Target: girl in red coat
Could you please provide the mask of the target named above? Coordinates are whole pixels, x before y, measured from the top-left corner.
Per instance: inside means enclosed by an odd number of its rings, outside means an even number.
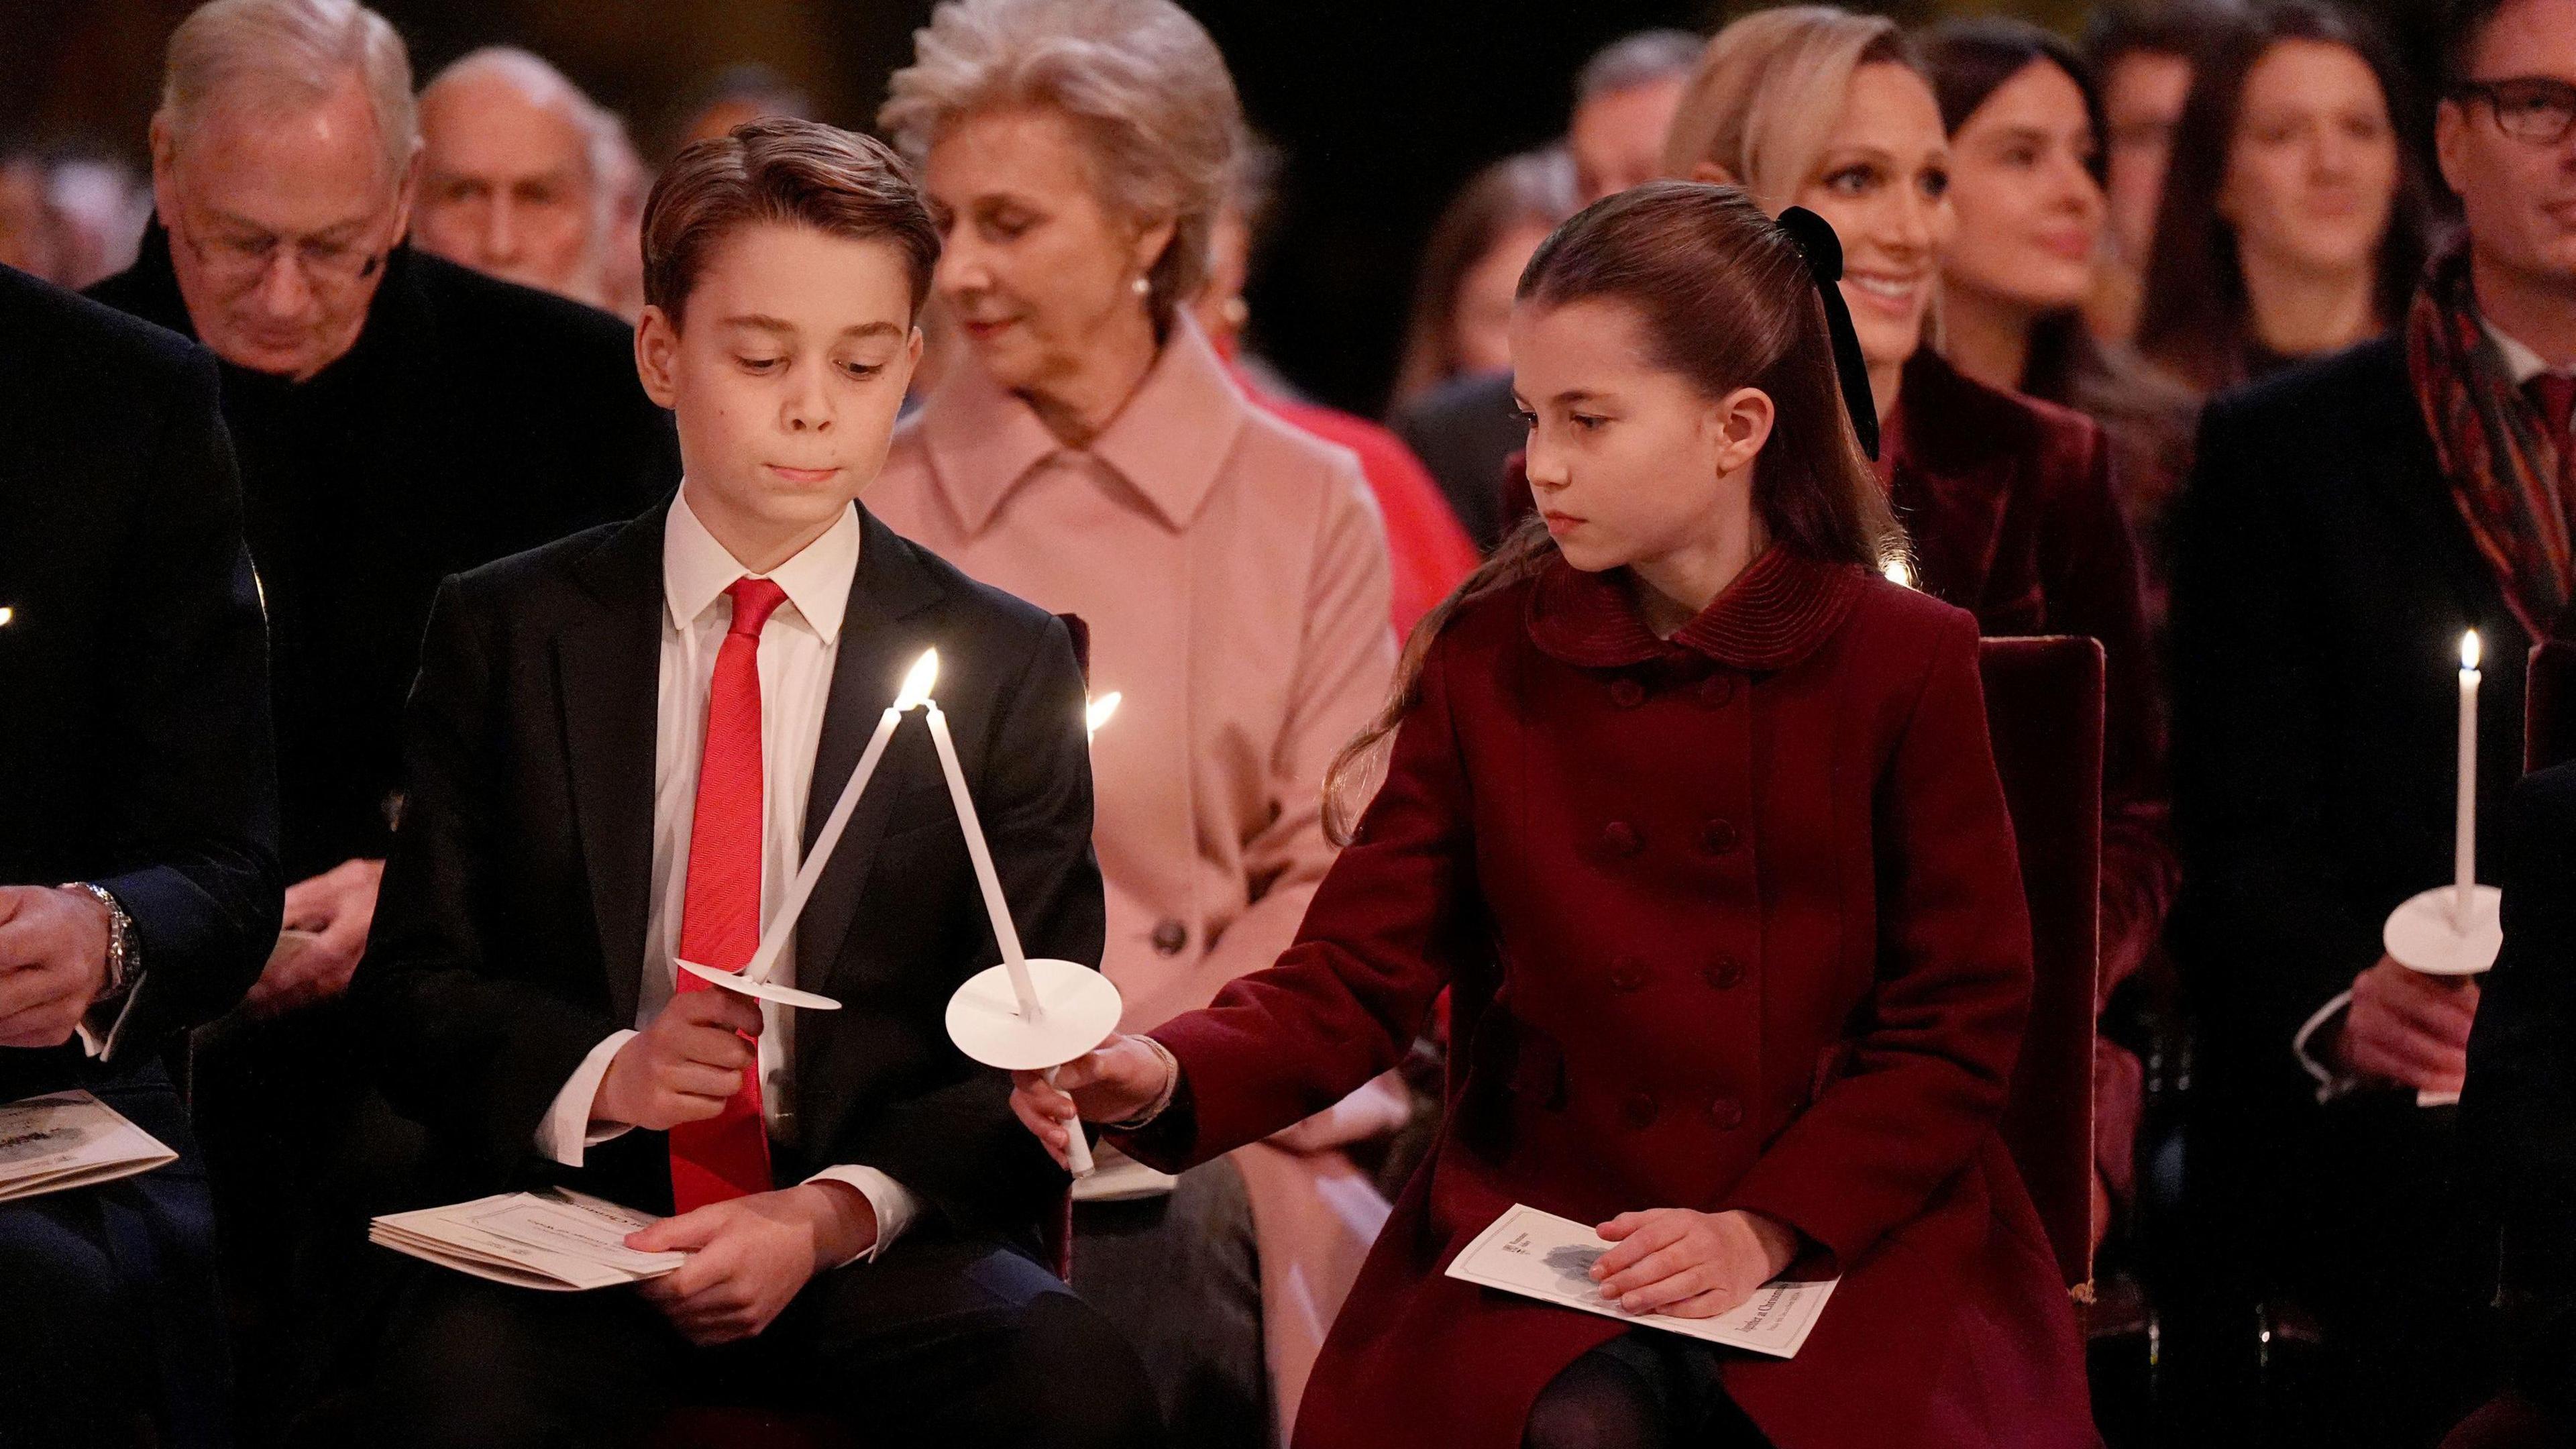
[[[1843,408],[1838,369],[1872,421],[1847,318],[1828,319],[1840,252],[1824,223],[1795,209],[1775,224],[1732,188],[1668,181],[1618,194],[1565,223],[1523,275],[1511,338],[1540,515],[1414,632],[1391,707],[1342,757],[1334,797],[1383,757],[1384,780],[1281,962],[1146,1037],[1119,1037],[1059,1073],[1060,1091],[1023,1075],[1014,1102],[1026,1124],[1060,1153],[1077,1107],[1146,1161],[1177,1170],[1314,1114],[1400,1059],[1444,985],[1455,991],[1449,1112],[1438,1147],[1404,1191],[1321,1355],[1297,1424],[1301,1448],[1720,1445],[1853,1449],[2093,1445],[2076,1323],[2026,1194],[1995,1132],[2030,990],[2030,944],[2009,822],[1986,738],[1973,617],[1879,577],[1902,542]],[[1715,1316],[1791,1265],[1842,1282],[1797,1356],[1769,1360],[1444,1277],[1456,1252],[1517,1202],[1601,1226],[1601,1292],[1631,1311]]]

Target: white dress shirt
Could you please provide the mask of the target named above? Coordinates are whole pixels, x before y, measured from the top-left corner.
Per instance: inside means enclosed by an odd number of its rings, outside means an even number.
[[[2352,992],[2348,989],[2327,1000],[2304,1022],[2294,1036],[2292,1047],[2304,1070],[2315,1080],[2317,1101],[2327,1102],[2368,1085],[2363,1079],[2337,1070],[2314,1051],[2315,1039],[2330,1028],[2338,1029],[2349,1010]],[[2498,350],[2512,385],[2519,390],[2540,375],[2555,371],[2537,351],[2482,318],[2483,331]]]
[[[697,519],[683,492],[668,509],[663,550],[664,611],[660,652],[650,904],[636,1026],[649,1025],[675,993],[688,857],[712,675],[733,615],[726,589],[750,574]],[[829,531],[767,575],[787,596],[764,628],[756,653],[761,692],[764,821],[761,918],[766,928],[801,862],[802,831],[817,747],[829,699],[838,638],[862,545],[856,513],[850,509]],[[582,1166],[584,1150],[630,1130],[623,1126],[592,1126],[592,1107],[611,1060],[636,1030],[620,1030],[596,1045],[559,1093],[535,1134],[539,1153],[568,1167]],[[795,1009],[764,1002],[759,1057],[763,1117],[773,1139],[790,1145],[799,1141],[793,1079]],[[917,1210],[912,1194],[880,1169],[836,1164],[806,1179],[840,1181],[863,1194],[879,1224],[875,1243],[861,1258],[871,1258],[899,1236]],[[780,959],[773,979],[796,981],[796,954],[792,940]]]

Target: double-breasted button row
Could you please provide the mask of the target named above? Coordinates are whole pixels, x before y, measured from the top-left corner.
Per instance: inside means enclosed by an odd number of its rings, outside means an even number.
[[[1652,1125],[1660,1114],[1660,1104],[1652,1094],[1640,1091],[1631,1095],[1621,1106],[1621,1120],[1631,1129],[1642,1130]],[[1742,1102],[1735,1097],[1719,1097],[1708,1105],[1707,1114],[1711,1123],[1721,1131],[1733,1131],[1743,1126],[1747,1115]]]
[[[1733,853],[1741,843],[1741,832],[1733,822],[1723,818],[1712,818],[1704,822],[1698,836],[1698,846],[1706,855],[1721,856]],[[1601,835],[1602,848],[1612,856],[1624,858],[1636,856],[1644,846],[1643,834],[1633,823],[1623,820],[1613,820],[1604,825]]]

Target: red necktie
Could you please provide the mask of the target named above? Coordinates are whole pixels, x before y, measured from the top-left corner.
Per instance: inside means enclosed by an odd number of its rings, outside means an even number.
[[[764,836],[762,710],[757,654],[760,631],[786,596],[776,582],[744,577],[726,591],[733,602],[732,620],[713,669],[688,858],[680,949],[682,958],[710,967],[739,972],[755,952],[759,939]],[[743,1069],[742,1085],[716,1117],[675,1127],[668,1135],[676,1212],[771,1189],[768,1144],[762,1111],[757,1059]],[[682,993],[713,988],[701,978],[679,971],[675,987]]]
[[[2539,413],[2545,436],[2551,441],[2558,456],[2561,479],[2569,474],[2570,454],[2571,414],[2576,414],[2576,378],[2554,373],[2540,373],[2525,383],[2526,395]]]

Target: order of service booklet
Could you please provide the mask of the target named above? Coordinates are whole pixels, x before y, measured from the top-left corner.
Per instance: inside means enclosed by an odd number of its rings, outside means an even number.
[[[637,1282],[673,1271],[687,1259],[682,1252],[646,1253],[624,1246],[625,1236],[661,1220],[651,1215],[564,1188],[539,1192],[505,1193],[452,1205],[382,1216],[370,1221],[369,1240],[389,1249],[492,1281],[552,1291],[576,1291]]]
[[[1446,1275],[1470,1283],[1628,1322],[1782,1358],[1798,1353],[1839,1280],[1795,1281],[1785,1279],[1768,1282],[1741,1306],[1723,1315],[1704,1319],[1627,1312],[1601,1294],[1600,1285],[1587,1276],[1595,1261],[1613,1246],[1590,1227],[1519,1204],[1478,1235],[1453,1261]]]
[[[86,1091],[73,1089],[0,1104],[0,1203],[101,1183],[145,1172],[176,1160],[178,1154]]]

